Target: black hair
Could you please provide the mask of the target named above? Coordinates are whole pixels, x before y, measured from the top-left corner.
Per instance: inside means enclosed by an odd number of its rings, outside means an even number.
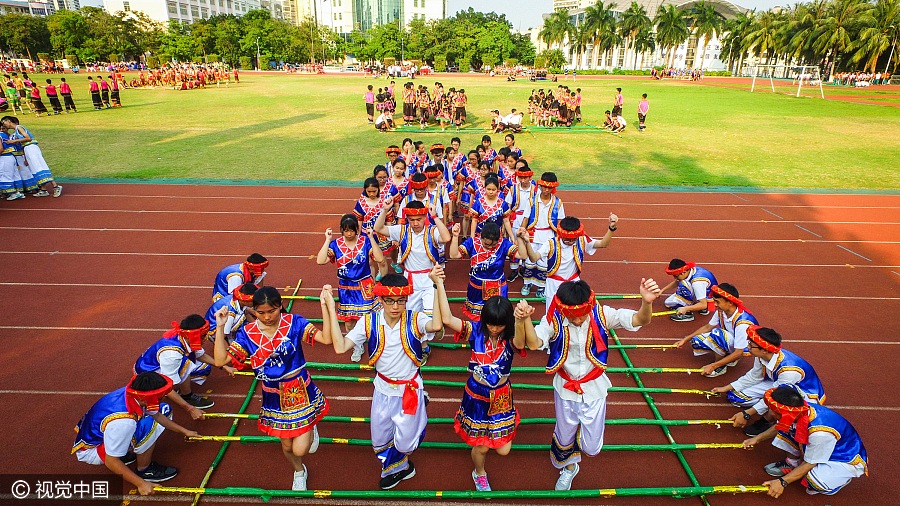
[[[647,94],[645,92],[643,95],[642,93],[642,98],[646,99],[647,98]]]
[[[516,165],[523,164],[523,168],[528,169],[530,168],[527,160],[523,158],[520,158],[516,160]]]
[[[273,307],[282,307],[282,302],[281,295],[275,287],[269,286],[262,286],[253,294],[253,307],[255,308],[264,305],[269,305]]]
[[[144,392],[153,391],[161,388],[168,383],[163,376],[156,372],[151,371],[149,372],[144,372],[137,375],[131,382],[129,386],[134,390]]]
[[[239,289],[239,293],[246,295],[254,295],[258,288],[254,283],[250,282],[245,282]]]
[[[481,157],[476,148],[472,150],[470,150],[467,154],[467,158],[473,154],[475,154],[479,161],[480,163],[480,159]]]
[[[757,334],[765,341],[777,347],[781,346],[782,338],[778,332],[773,329],[766,327],[761,327],[757,329]]]
[[[253,264],[259,264],[264,262],[267,261],[266,257],[258,253],[253,253],[247,257],[247,262]]]
[[[425,176],[425,174],[420,172],[416,172],[411,176],[410,181],[413,182],[420,182],[427,181],[427,176]]]
[[[540,179],[545,182],[554,183],[558,182],[557,175],[553,172],[543,172]]]
[[[406,204],[405,208],[414,209],[421,209],[425,208],[425,206],[423,202],[414,200]]]
[[[457,142],[460,144],[462,143],[461,139],[458,137],[452,137],[450,143],[452,144],[453,142]]]
[[[196,314],[190,314],[182,320],[179,325],[180,328],[186,330],[193,330],[198,329],[202,327],[207,323],[203,316]]]
[[[482,138],[482,142],[488,141],[486,142],[492,142],[491,137],[488,135],[484,135]]]
[[[484,302],[480,316],[479,329],[486,338],[487,336],[486,325],[504,325],[505,327],[501,334],[500,339],[505,340],[511,340],[515,334],[515,326],[514,309],[510,301],[506,297],[498,296],[493,296]]]
[[[380,188],[378,180],[374,177],[369,177],[364,180],[363,187],[364,193],[367,188],[371,187]],[[385,168],[381,166],[379,166],[383,169]]]
[[[424,142],[422,141],[415,141],[413,144],[414,148],[418,149],[420,147],[424,145]]]
[[[611,112],[610,110],[606,110],[605,113],[606,114],[608,115],[612,113]]]
[[[674,258],[669,262],[668,267],[668,269],[671,270],[679,269],[685,266],[686,266],[686,262],[683,260],[679,258]]]
[[[343,233],[343,231],[351,230],[358,234],[359,232],[359,222],[356,216],[351,213],[343,214],[340,220],[340,229]]]
[[[622,88],[619,87],[615,89],[618,90],[616,91],[621,92],[622,90]]]
[[[559,227],[567,231],[574,231],[578,230],[581,225],[580,221],[577,217],[571,216],[567,216],[559,221]]]
[[[66,82],[65,78],[60,78],[61,82]]]
[[[480,161],[478,165],[478,169],[481,170],[482,167],[486,167],[489,172],[490,175],[491,171],[491,164],[485,161]]]
[[[557,292],[557,296],[562,303],[566,305],[578,305],[587,302],[590,296],[591,290],[590,286],[584,280],[578,280],[576,281],[568,281],[561,284]]]
[[[718,284],[718,288],[722,290],[736,298],[740,297],[739,293],[736,287],[728,283],[722,283]],[[713,294],[712,294],[714,298],[722,298],[713,293]]]
[[[496,185],[499,190],[500,186],[500,182],[498,177],[492,173],[490,173],[486,176],[484,184],[485,188],[486,187],[490,184]]]
[[[53,83],[52,82],[52,80],[50,79],[46,79],[46,83],[49,84]]]
[[[505,137],[510,139],[514,141],[515,141],[515,137],[514,134],[510,133],[509,133],[505,135]],[[513,108],[512,112],[516,112],[515,108],[514,110]]]
[[[480,234],[482,239],[487,239],[493,241],[499,241],[500,237],[500,227],[494,222],[489,221],[483,224]]]
[[[371,91],[372,89],[373,91],[373,85],[369,85],[368,84],[367,89]]]
[[[400,274],[392,273],[384,275],[380,282],[383,286],[390,287],[402,287],[410,285],[407,278]]]
[[[804,403],[803,397],[794,387],[783,385],[774,390],[771,395],[772,399],[781,404],[792,407],[801,407]]]
[[[410,138],[404,138],[401,143],[401,146],[406,144],[408,141],[410,144],[414,144],[412,139]]]

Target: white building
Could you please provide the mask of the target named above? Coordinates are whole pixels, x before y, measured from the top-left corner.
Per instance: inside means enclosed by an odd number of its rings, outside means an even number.
[[[304,2],[308,4],[313,17],[317,20],[320,25],[328,27],[339,33],[348,33],[356,29],[365,31],[373,26],[401,22],[405,26],[415,19],[431,20],[436,19],[444,19],[447,14],[447,0],[297,0],[298,3]]]
[[[9,14],[14,13],[23,14],[27,14],[35,16],[47,16],[53,13],[57,10],[55,5],[48,0],[44,1],[10,0],[0,0],[0,14]]]
[[[174,20],[189,23],[196,19],[206,19],[217,14],[232,14],[240,17],[250,10],[261,8],[260,0],[103,0],[105,9],[109,12],[126,12],[139,11],[144,13],[152,19],[167,24],[169,20]]]
[[[632,49],[621,45],[604,54],[595,54],[593,46],[589,44],[582,55],[576,55],[571,53],[568,41],[564,41],[561,48],[569,62],[568,67],[582,69],[614,69],[635,70],[667,65],[668,48],[661,47],[658,43],[655,51],[636,55]],[[686,41],[675,48],[672,66],[676,68],[695,68],[695,63],[700,64],[699,45],[700,41],[693,33]],[[702,60],[702,67],[706,70],[726,70],[728,61],[720,60],[721,44],[719,38],[723,35],[718,33],[710,41],[704,40],[705,50]],[[689,11],[699,0],[633,0],[646,9],[648,16],[652,21],[659,9],[663,6],[671,4]],[[572,4],[577,4],[569,9],[569,21],[577,26],[584,22],[585,8],[595,4],[597,0],[554,0],[554,7]],[[724,0],[707,0],[724,20],[733,19],[739,13],[748,10]],[[631,4],[632,0],[612,0],[614,16],[619,20],[622,14]],[[546,45],[533,33],[532,38],[539,53]],[[554,44],[552,48],[558,47]]]

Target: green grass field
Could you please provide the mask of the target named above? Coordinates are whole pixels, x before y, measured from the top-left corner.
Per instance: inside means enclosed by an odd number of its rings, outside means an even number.
[[[611,105],[615,87],[623,86],[628,130],[619,136],[599,131],[538,131],[517,135],[517,142],[537,172],[553,169],[565,184],[710,187],[861,189],[894,190],[900,188],[900,107],[786,96],[782,93],[750,93],[744,83],[723,81],[720,87],[679,82],[608,78],[577,81],[585,96],[582,107],[586,124],[602,124],[603,111]],[[34,132],[55,175],[61,178],[181,178],[205,180],[339,180],[359,182],[384,160],[383,148],[407,138],[449,144],[453,130],[379,133],[366,123],[363,95],[367,84],[386,85],[386,81],[356,76],[287,76],[242,74],[241,84],[203,90],[123,89],[123,108],[93,112],[84,76],[70,76],[81,113],[22,120]],[[471,122],[482,127],[489,123],[489,109],[525,109],[531,88],[550,87],[549,82],[535,83],[450,74],[437,78],[447,87],[466,88]],[[900,93],[875,89],[859,90],[826,87],[826,94],[897,104]],[[646,133],[637,132],[636,107],[641,93],[648,93],[651,106]],[[461,131],[464,149],[474,148],[484,131]],[[503,147],[501,135],[494,138],[495,148]],[[416,81],[431,86],[436,77]],[[807,89],[804,94],[811,96],[819,90]]]

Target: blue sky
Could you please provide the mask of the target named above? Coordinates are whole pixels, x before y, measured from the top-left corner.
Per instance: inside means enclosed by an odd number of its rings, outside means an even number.
[[[540,26],[542,13],[551,12],[553,1],[549,0],[517,0],[501,2],[494,0],[448,0],[448,15],[454,14],[458,11],[472,7],[477,11],[488,12],[492,11],[503,14],[513,23],[513,27],[517,30]],[[792,0],[730,0],[736,5],[750,9],[755,8],[759,10],[763,10],[780,5],[788,5],[796,3]]]

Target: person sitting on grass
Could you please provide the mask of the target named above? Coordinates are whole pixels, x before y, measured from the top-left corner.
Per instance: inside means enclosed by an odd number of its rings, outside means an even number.
[[[739,296],[738,290],[731,284],[724,283],[711,286],[711,293],[717,310],[707,324],[675,343],[675,348],[681,348],[690,340],[695,356],[701,356],[712,352],[720,358],[702,368],[702,374],[708,377],[716,377],[725,373],[728,367],[736,366],[747,346],[747,332],[751,325],[760,325],[756,318],[744,305]]]
[[[393,120],[393,115],[392,111],[388,110],[383,110],[376,120],[375,119],[374,127],[381,132],[394,131],[395,127]]]
[[[615,124],[616,125],[612,128],[612,132],[617,134],[623,132],[627,126],[627,122],[623,116],[620,114],[614,118]]]
[[[76,437],[72,450],[78,460],[91,465],[105,464],[108,469],[136,487],[141,496],[153,494],[154,484],[174,478],[179,473],[176,468],[157,464],[152,458],[156,443],[165,429],[169,429],[189,437],[197,437],[198,433],[183,427],[173,421],[171,407],[160,400],[173,390],[173,383],[170,379],[155,372],[145,372],[132,378],[128,385],[105,395],[94,404],[75,426]],[[138,466],[134,473],[127,467],[136,461]]]
[[[744,409],[730,418],[735,427],[746,427],[744,431],[748,437],[757,436],[771,430],[770,437],[775,437],[775,429],[771,429],[774,419],[771,415],[766,416],[768,409],[762,396],[768,389],[785,385],[793,385],[804,397],[807,402],[815,404],[824,404],[826,399],[824,388],[813,367],[805,360],[793,353],[781,347],[782,339],[780,334],[771,328],[752,326],[747,330],[748,340],[747,352],[754,357],[753,367],[739,379],[727,385],[713,388],[712,392],[726,395],[730,403]],[[752,425],[747,426],[748,421],[757,413],[761,417]]]
[[[710,292],[711,286],[716,285],[717,281],[715,277],[710,271],[691,262],[687,262],[678,258],[673,258],[666,269],[667,274],[673,276],[674,280],[662,289],[663,293],[677,287],[675,292],[665,300],[665,304],[668,309],[676,311],[669,317],[674,321],[694,321],[693,311],[697,311],[701,315],[706,315],[715,308]]]
[[[809,404],[797,390],[790,386],[781,386],[767,391],[764,395],[766,405],[777,420],[777,435],[771,444],[789,454],[784,460],[766,465],[764,471],[777,479],[764,482],[770,496],[778,499],[790,484],[799,481],[809,495],[824,494],[833,496],[853,479],[868,474],[866,449],[858,433],[848,420],[836,412],[823,406]],[[743,441],[743,447],[748,450],[773,436],[763,434]]]

